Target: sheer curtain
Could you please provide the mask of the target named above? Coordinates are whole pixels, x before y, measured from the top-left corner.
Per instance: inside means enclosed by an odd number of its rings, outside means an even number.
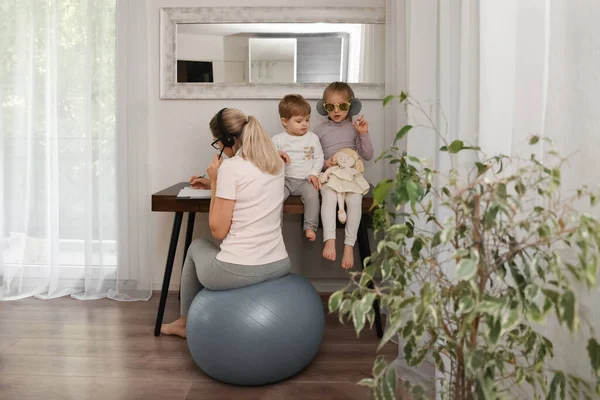
[[[139,266],[122,262],[122,247],[130,241],[121,233],[123,218],[129,211],[118,212],[123,193],[118,190],[122,166],[127,164],[128,153],[118,148],[116,130],[116,2],[103,0],[59,0],[55,1],[7,0],[1,4],[0,75],[0,163],[2,170],[0,177],[0,300],[12,300],[32,296],[47,299],[68,295],[78,299],[95,299],[105,297],[133,300],[150,298],[151,289],[149,274],[140,273]]]
[[[541,134],[554,140],[561,154],[569,156],[569,162],[562,174],[566,191],[582,185],[600,186],[600,143],[597,129],[600,118],[600,99],[595,94],[600,91],[600,80],[597,72],[600,68],[600,6],[590,1],[534,0],[477,1],[469,0],[388,0],[388,10],[395,10],[396,24],[404,26],[404,30],[387,29],[397,41],[387,52],[405,52],[407,70],[388,61],[386,67],[398,72],[400,78],[387,75],[386,82],[406,82],[405,88],[419,101],[439,104],[444,113],[435,115],[438,126],[447,129],[448,140],[461,139],[480,146],[487,154],[528,155],[533,151],[543,158],[544,149],[541,143],[533,148],[527,144],[530,134]],[[583,377],[591,377],[584,335],[574,337],[565,332],[553,319],[540,329],[555,343],[555,366]],[[407,150],[410,154],[428,158],[435,167],[441,170],[448,169],[448,160],[438,152],[440,144],[429,132],[414,128],[406,139]],[[600,327],[600,312],[597,306],[600,296],[600,290],[580,293],[583,319],[597,331]],[[406,117],[410,124],[416,117],[410,113]],[[598,210],[581,209],[598,215]]]

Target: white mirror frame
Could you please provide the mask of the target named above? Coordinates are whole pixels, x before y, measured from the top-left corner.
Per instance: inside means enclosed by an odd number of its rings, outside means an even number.
[[[385,8],[335,8],[331,7],[315,8],[291,7],[210,7],[178,8],[161,8],[160,13],[160,99],[278,99],[289,93],[298,93],[309,99],[320,99],[327,83],[271,83],[267,84],[245,83],[179,83],[176,79],[176,41],[177,23],[211,23],[215,24],[236,23],[340,23],[385,24]],[[384,83],[350,83],[357,98],[364,99],[384,99]]]

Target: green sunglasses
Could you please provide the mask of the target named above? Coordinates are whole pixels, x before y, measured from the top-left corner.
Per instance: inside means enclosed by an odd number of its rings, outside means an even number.
[[[329,103],[323,103],[323,105],[324,109],[328,112],[333,112],[337,106],[340,111],[345,112],[349,111],[351,103],[349,102],[345,102],[343,103],[335,103],[337,104]]]

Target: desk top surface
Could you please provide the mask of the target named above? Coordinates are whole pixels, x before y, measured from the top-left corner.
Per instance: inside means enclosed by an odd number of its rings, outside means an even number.
[[[209,212],[210,199],[198,199],[176,198],[179,191],[190,184],[187,182],[180,182],[151,195],[152,197],[152,211],[161,212]],[[284,204],[284,213],[289,214],[303,214],[303,205],[299,196],[290,196]],[[367,213],[373,204],[372,190],[363,197],[362,203],[363,213]]]

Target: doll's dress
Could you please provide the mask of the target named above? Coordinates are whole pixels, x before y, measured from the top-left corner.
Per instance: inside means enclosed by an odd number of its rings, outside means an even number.
[[[338,193],[356,193],[364,195],[369,191],[370,186],[361,173],[354,175],[352,171],[357,171],[353,168],[342,168],[338,166],[334,166],[329,169],[329,176],[328,180],[323,186],[328,187]]]

